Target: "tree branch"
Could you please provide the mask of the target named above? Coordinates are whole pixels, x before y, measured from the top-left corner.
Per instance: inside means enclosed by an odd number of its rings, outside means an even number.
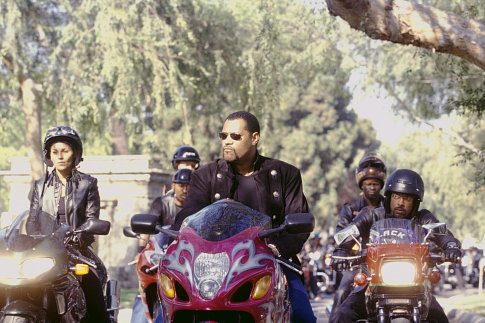
[[[485,22],[464,18],[453,13],[440,10],[433,7],[402,0],[326,0],[327,6],[331,14],[340,17],[349,23],[352,28],[362,31],[371,38],[390,41],[396,43],[420,47],[460,57],[485,70]]]
[[[443,133],[455,139],[458,145],[471,152],[478,156],[479,158],[484,159],[485,157],[485,152],[467,141],[457,133],[450,129],[438,126],[416,115],[413,110],[405,101],[400,99],[398,95],[391,89],[387,89],[388,93],[395,98],[397,102],[401,105],[403,109],[407,111],[414,121],[428,125],[434,129],[438,130]]]

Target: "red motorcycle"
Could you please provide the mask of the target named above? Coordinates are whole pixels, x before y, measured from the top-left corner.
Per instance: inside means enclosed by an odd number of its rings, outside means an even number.
[[[347,260],[350,264],[359,266],[361,270],[354,277],[355,288],[366,288],[367,320],[358,320],[364,322],[374,322],[385,323],[397,319],[408,322],[423,322],[427,319],[431,298],[431,284],[437,284],[440,279],[440,274],[435,265],[443,261],[441,254],[430,252],[428,238],[432,235],[438,235],[447,231],[444,223],[432,223],[421,225],[406,219],[388,218],[376,222],[372,225],[369,242],[366,249],[361,249],[361,255],[347,257],[333,256],[333,258]],[[360,246],[359,238],[360,234],[357,226],[351,225],[335,234],[337,246],[353,238]]]
[[[153,323],[159,313],[160,307],[160,303],[157,291],[157,276],[158,266],[161,258],[165,252],[168,246],[168,237],[161,233],[155,235],[151,235],[145,248],[141,252],[136,260],[129,264],[136,264],[136,268],[139,284],[139,292],[146,318],[149,323]],[[132,231],[130,227],[125,227],[123,230],[124,235],[128,237],[142,239],[141,237]]]
[[[159,279],[158,286],[163,308],[164,322],[201,322],[206,321],[229,322],[289,322],[291,310],[286,279],[280,266],[283,265],[298,270],[294,265],[281,258],[274,256],[264,239],[284,232],[293,233],[310,233],[314,226],[314,218],[310,213],[287,215],[285,221],[280,227],[271,229],[271,218],[237,202],[229,200],[223,200],[210,205],[185,220],[180,231],[165,230],[157,223],[157,219],[149,215],[141,214],[132,217],[131,226],[134,232],[151,234],[160,231],[176,239],[170,246],[160,262],[158,273]]]

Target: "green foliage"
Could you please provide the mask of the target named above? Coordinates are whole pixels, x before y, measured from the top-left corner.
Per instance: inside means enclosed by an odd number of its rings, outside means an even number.
[[[485,235],[485,225],[482,220],[482,215],[479,210],[485,208],[484,189],[476,190],[470,177],[475,171],[475,165],[468,163],[456,163],[454,156],[455,147],[449,144],[449,140],[445,138],[437,131],[428,131],[426,132],[416,132],[408,135],[400,140],[398,144],[385,150],[386,161],[390,173],[398,168],[408,168],[417,172],[422,176],[425,186],[424,200],[420,207],[429,209],[440,221],[445,222],[458,238],[463,239],[468,233],[480,241]]]
[[[358,154],[371,145],[376,146],[375,133],[367,122],[360,122],[355,114],[346,108],[351,96],[346,87],[350,71],[339,44],[343,33],[335,27],[335,21],[326,12],[319,14],[292,0],[244,1],[172,0],[82,1],[61,0],[37,3],[37,7],[52,14],[43,18],[56,17],[56,22],[49,25],[49,44],[38,79],[43,85],[41,116],[45,127],[55,124],[68,124],[77,129],[85,143],[85,154],[110,154],[113,136],[110,120],[120,119],[126,127],[126,135],[131,153],[147,153],[164,160],[168,169],[172,152],[182,144],[195,145],[205,162],[220,156],[220,144],[217,134],[228,112],[244,109],[256,114],[262,125],[261,153],[290,162],[301,168],[306,194],[321,226],[330,223],[343,202],[339,192],[348,189],[348,169]],[[0,98],[10,99],[19,86],[9,78],[10,83],[0,83],[1,89],[11,91]],[[27,25],[16,24],[20,33],[29,34]],[[14,99],[9,104],[19,104]]]
[[[453,116],[458,113],[467,119],[468,124],[479,128],[483,119],[485,104],[485,88],[484,83],[485,71],[481,70],[476,66],[454,56],[445,54],[438,54],[425,49],[378,41],[369,39],[365,36],[356,32],[354,41],[355,47],[354,66],[366,71],[365,83],[361,85],[370,88],[376,85],[380,87],[384,96],[391,96],[395,103],[392,108],[399,114],[408,116],[409,120],[417,123],[416,119],[422,119],[429,122],[434,122],[445,116]],[[471,136],[467,128],[461,128],[458,134],[466,144],[455,145],[453,155],[458,157],[455,162],[468,161],[475,166],[475,177],[471,179],[478,190],[485,182],[485,174],[482,169],[484,144],[477,136]],[[485,19],[485,10],[480,0],[460,0],[450,1],[436,0],[426,2],[426,4],[445,10],[454,12],[462,16],[477,19]],[[471,153],[471,146],[482,153]],[[364,58],[366,68],[362,67]]]

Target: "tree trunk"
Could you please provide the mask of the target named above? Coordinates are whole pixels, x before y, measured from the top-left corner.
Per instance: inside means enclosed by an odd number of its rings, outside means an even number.
[[[329,11],[332,15],[338,16],[348,22],[352,28],[362,31],[371,38],[383,40],[430,49],[434,51],[451,54],[463,58],[485,70],[485,22],[469,19],[428,6],[402,0],[326,0]]]
[[[126,134],[126,126],[125,121],[121,119],[114,115],[112,115],[109,120],[109,125],[110,133],[112,140],[112,155],[125,155],[129,154],[129,149],[128,140]]]
[[[25,131],[26,145],[28,149],[28,156],[31,168],[31,176],[33,180],[41,178],[44,174],[44,168],[42,152],[42,145],[40,140],[41,136],[40,115],[40,109],[36,92],[36,87],[38,87],[30,77],[20,81],[23,104],[23,110],[25,117]]]

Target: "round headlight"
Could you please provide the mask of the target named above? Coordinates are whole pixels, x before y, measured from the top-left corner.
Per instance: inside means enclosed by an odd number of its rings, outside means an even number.
[[[201,297],[207,300],[213,299],[217,293],[220,287],[220,286],[216,281],[211,279],[208,279],[201,282],[200,281],[199,288],[199,293]]]

